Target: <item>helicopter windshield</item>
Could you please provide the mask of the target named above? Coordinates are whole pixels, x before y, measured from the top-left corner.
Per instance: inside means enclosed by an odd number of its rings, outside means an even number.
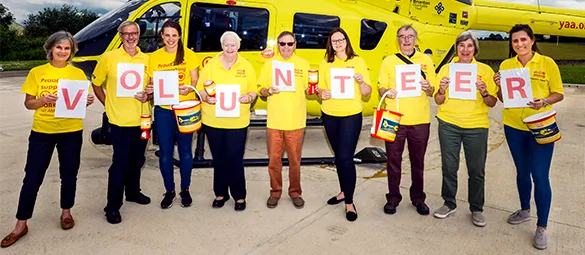
[[[90,56],[101,55],[108,46],[116,34],[118,26],[130,16],[134,11],[148,0],[133,0],[129,1],[119,8],[111,11],[103,15],[80,31],[74,35],[78,42],[78,51],[75,56]]]

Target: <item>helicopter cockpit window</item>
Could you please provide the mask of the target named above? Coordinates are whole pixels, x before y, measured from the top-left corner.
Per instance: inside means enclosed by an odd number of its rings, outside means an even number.
[[[172,20],[179,22],[180,16],[181,4],[178,2],[168,2],[152,7],[139,18],[134,21],[139,25],[141,34],[138,45],[143,53],[153,52],[165,45],[160,38],[161,29],[165,21]]]
[[[297,48],[314,49],[325,49],[330,31],[340,26],[340,18],[336,16],[321,15],[302,13],[296,13],[294,16],[293,33],[295,34],[297,42]]]
[[[189,35],[187,44],[189,48],[197,52],[217,52],[222,51],[220,40],[221,35],[226,31],[233,31],[239,35],[242,40],[239,51],[256,51],[265,49],[268,32],[269,14],[268,10],[259,8],[220,5],[216,4],[194,3],[191,8],[190,16]]]
[[[122,6],[105,14],[78,32],[75,36],[78,42],[78,51],[76,56],[93,56],[102,54],[107,48],[117,33],[118,26],[124,21],[138,8],[144,4],[147,0],[133,0],[127,2]]]
[[[360,48],[363,50],[373,50],[378,44],[384,34],[387,27],[387,23],[379,21],[366,19],[362,19],[361,23]]]

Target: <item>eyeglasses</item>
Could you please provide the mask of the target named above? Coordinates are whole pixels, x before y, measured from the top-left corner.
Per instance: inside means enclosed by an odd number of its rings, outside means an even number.
[[[125,37],[130,36],[137,36],[140,34],[137,32],[121,32],[119,33],[123,36],[127,36]]]
[[[400,40],[404,40],[406,39],[410,40],[412,40],[416,37],[414,35],[410,35],[404,36],[406,35],[402,35],[398,36],[399,41]]]
[[[295,42],[278,42],[278,44],[282,47],[284,47],[286,45],[290,47],[291,47],[293,46]]]
[[[346,40],[346,38],[342,38],[337,40],[332,40],[332,43],[335,44],[340,44]]]

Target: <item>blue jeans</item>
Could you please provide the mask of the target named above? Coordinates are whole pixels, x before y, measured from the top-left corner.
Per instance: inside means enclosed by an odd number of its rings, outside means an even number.
[[[353,160],[362,126],[362,114],[360,113],[353,115],[341,117],[332,116],[322,113],[322,118],[324,126],[329,142],[334,153],[335,163],[340,184],[341,191],[344,192],[344,200],[345,204],[353,204],[353,199],[357,177],[355,164]]]
[[[177,148],[180,162],[181,190],[185,190],[190,187],[193,162],[192,146],[193,134],[181,134],[178,129],[174,113],[172,110],[169,110],[156,106],[154,110],[154,115],[155,119],[154,123],[158,137],[160,154],[159,161],[160,169],[163,179],[165,188],[167,191],[171,191],[175,190],[173,157],[175,141],[177,141]]]
[[[532,182],[534,182],[535,190],[534,194],[538,217],[537,226],[546,227],[547,225],[549,212],[551,207],[552,193],[549,177],[550,168],[554,147],[554,143],[542,145],[537,143],[531,132],[519,130],[508,126],[504,126],[505,136],[517,170],[517,184],[522,210],[529,210],[532,190]]]

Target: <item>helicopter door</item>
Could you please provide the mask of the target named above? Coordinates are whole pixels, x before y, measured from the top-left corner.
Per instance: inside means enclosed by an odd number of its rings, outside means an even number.
[[[138,18],[134,21],[139,25],[141,34],[138,45],[143,53],[148,53],[155,51],[164,45],[160,36],[161,28],[165,21],[170,20],[178,21],[180,25],[181,11],[181,2],[165,2],[167,3],[158,4],[153,6],[147,7],[148,9]]]

